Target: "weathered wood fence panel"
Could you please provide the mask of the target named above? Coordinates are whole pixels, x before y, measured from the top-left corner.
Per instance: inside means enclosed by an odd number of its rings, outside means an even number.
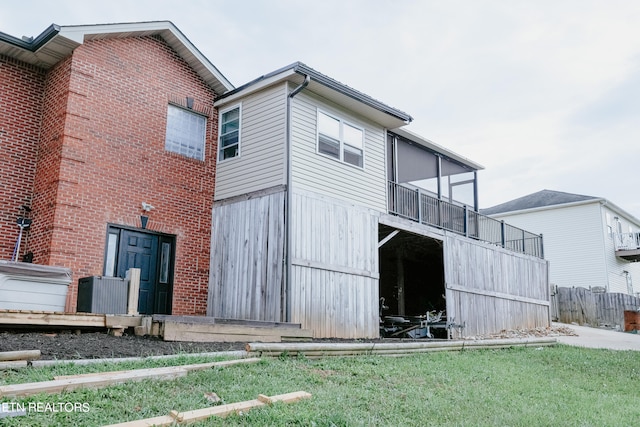
[[[460,331],[454,330],[454,336],[471,336],[495,333],[505,329],[511,329],[545,327],[550,325],[550,310],[547,262],[535,257],[511,252],[501,248],[446,233],[443,244],[447,308],[447,316],[457,324],[464,323],[466,327]]]
[[[292,198],[292,271],[290,295],[291,322],[300,323],[303,329],[311,329],[314,333],[314,337],[371,338],[379,336],[379,274],[377,244],[378,230],[378,216],[370,210],[309,192],[295,191]]]
[[[212,317],[272,321],[278,322],[282,320],[284,240],[284,218],[285,194],[282,190],[274,193],[256,194],[249,198],[215,205],[213,209],[210,281],[207,308],[207,315]]]
[[[560,286],[554,296],[559,312],[558,320],[563,323],[576,323],[582,325],[613,327],[619,326],[622,330],[624,326],[624,310],[637,310],[640,306],[640,298],[631,295],[618,293],[593,293],[588,289],[581,287],[569,288]]]

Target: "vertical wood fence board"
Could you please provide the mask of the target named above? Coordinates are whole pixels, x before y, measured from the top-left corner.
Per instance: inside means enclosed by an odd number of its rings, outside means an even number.
[[[544,303],[548,298],[547,267],[546,261],[515,253],[510,253],[500,248],[479,243],[446,233],[443,246],[448,317],[453,317],[456,323],[466,322],[466,326],[461,335],[466,336],[493,333],[506,329],[529,328],[549,325],[549,306]]]
[[[553,297],[554,303],[557,307],[559,321],[563,323],[576,323],[584,325],[614,327],[618,326],[622,329],[624,326],[624,310],[638,310],[640,307],[640,298],[631,295],[618,293],[593,293],[588,289],[581,287],[570,288],[564,287],[559,287]]]
[[[281,191],[265,195],[214,207],[213,211],[212,250],[211,271],[207,314],[213,317],[271,321],[281,321],[284,235],[284,192]]]

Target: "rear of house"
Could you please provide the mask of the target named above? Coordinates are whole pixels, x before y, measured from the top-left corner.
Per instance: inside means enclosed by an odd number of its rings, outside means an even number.
[[[477,214],[477,170],[482,167],[401,128],[412,118],[298,62],[266,75],[223,96],[216,103],[220,116],[220,134],[212,234],[212,266],[207,314],[211,316],[300,323],[317,337],[363,338],[380,336],[382,318],[394,314],[425,320],[427,311],[443,312],[445,318],[437,325],[456,335],[494,332],[504,328],[546,326],[549,322],[546,262],[541,259],[540,238],[520,230],[515,239],[506,241],[499,229],[492,237],[483,224],[492,221]]]

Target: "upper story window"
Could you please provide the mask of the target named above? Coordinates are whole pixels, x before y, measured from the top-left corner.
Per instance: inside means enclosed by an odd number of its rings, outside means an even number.
[[[219,134],[219,145],[218,160],[220,161],[240,156],[240,132],[241,110],[239,105],[222,111],[220,115]]]
[[[204,153],[206,130],[206,117],[200,114],[169,104],[167,112],[167,123],[165,149],[168,151],[173,152],[199,160],[204,160]]]
[[[319,111],[318,114],[318,152],[349,164],[363,168],[364,146],[364,130],[348,123],[340,119]]]

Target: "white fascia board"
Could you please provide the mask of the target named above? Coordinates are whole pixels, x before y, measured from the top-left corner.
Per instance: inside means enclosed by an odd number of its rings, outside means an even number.
[[[612,202],[605,199],[601,199],[603,206],[605,206],[614,212],[625,218],[627,220],[635,225],[640,228],[640,220],[624,210]]]
[[[170,30],[175,33],[179,32],[175,26],[169,21],[156,21],[152,22],[130,23],[105,24],[61,26],[59,34],[78,43],[82,44],[85,40],[85,35],[100,35],[124,33],[138,33],[154,31]]]
[[[487,215],[487,216],[492,217],[504,217],[530,213],[535,212],[546,211],[550,210],[561,209],[596,203],[605,203],[607,200],[600,198],[595,198],[581,201],[551,205],[525,209],[518,210],[499,213]]]
[[[236,102],[240,99],[271,86],[288,80],[293,76],[298,76],[302,80],[302,76],[292,69],[288,69],[280,73],[270,77],[260,80],[254,84],[250,84],[245,88],[235,93],[214,102],[214,107],[220,108],[225,105]]]
[[[559,204],[539,207],[506,212],[486,215],[490,217],[506,217],[535,212],[550,210],[567,208],[590,204],[594,203],[598,203],[623,217],[628,221],[633,223],[640,228],[640,220],[605,198],[596,198],[575,202]]]
[[[202,64],[211,76],[218,81],[226,92],[235,88],[226,78],[191,42],[171,21],[154,21],[152,22],[128,23],[70,26],[61,26],[58,36],[66,38],[75,42],[81,45],[90,36],[103,36],[120,34],[132,36],[155,34],[161,34],[166,31],[170,32],[173,37],[184,47],[185,47],[195,60]],[[184,58],[188,63],[190,58]]]

